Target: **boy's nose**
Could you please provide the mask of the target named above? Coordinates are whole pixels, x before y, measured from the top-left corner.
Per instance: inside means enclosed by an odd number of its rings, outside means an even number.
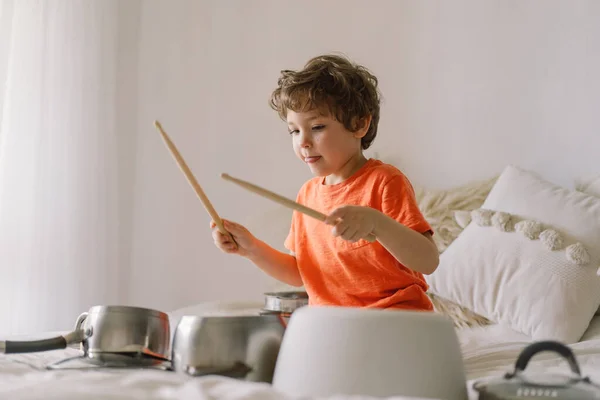
[[[311,143],[311,139],[310,136],[304,133],[300,133],[300,139],[299,137],[301,147],[310,147]]]

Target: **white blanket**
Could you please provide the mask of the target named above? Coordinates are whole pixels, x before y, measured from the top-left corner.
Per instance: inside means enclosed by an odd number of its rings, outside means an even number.
[[[298,398],[277,391],[267,384],[253,383],[215,376],[196,378],[170,372],[154,370],[114,370],[106,369],[84,370],[45,370],[46,365],[64,358],[80,354],[76,348],[39,353],[0,355],[0,399],[108,399],[112,400],[195,399],[201,400],[266,399],[290,400]],[[500,325],[481,328],[459,330],[459,336],[463,352],[469,389],[477,378],[496,377],[512,369],[519,352],[530,342],[526,337]],[[595,317],[581,342],[571,346],[577,357],[584,375],[590,376],[593,381],[600,382],[600,317]],[[176,326],[178,319],[183,315],[256,315],[262,304],[230,304],[209,303],[202,306],[179,310],[170,314],[172,327]],[[568,368],[565,362],[552,353],[544,353],[534,357],[526,370],[567,372]],[[365,396],[332,396],[325,399],[370,399]],[[412,400],[407,397],[397,396],[387,400]],[[477,394],[470,388],[470,399],[475,400]],[[39,337],[50,337],[53,333],[48,333]]]

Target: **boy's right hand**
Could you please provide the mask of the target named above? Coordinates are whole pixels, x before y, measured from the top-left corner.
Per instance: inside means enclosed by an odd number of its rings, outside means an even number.
[[[250,255],[255,247],[256,247],[257,239],[243,226],[234,222],[222,219],[224,228],[234,237],[235,243],[226,235],[222,234],[219,230],[214,221],[211,221],[210,226],[212,230],[212,235],[215,245],[222,251],[229,254],[235,254],[246,257]]]

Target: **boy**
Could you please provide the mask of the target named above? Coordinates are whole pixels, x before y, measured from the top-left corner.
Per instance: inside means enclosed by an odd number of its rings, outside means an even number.
[[[247,258],[269,275],[289,285],[304,286],[309,296],[309,304],[354,307],[393,308],[431,311],[434,307],[426,294],[427,286],[422,274],[432,274],[438,266],[438,251],[431,237],[432,229],[419,210],[411,183],[397,168],[373,159],[367,159],[363,154],[376,137],[379,118],[380,98],[377,87],[378,81],[369,71],[340,56],[324,55],[311,59],[301,71],[284,70],[271,97],[271,105],[287,123],[296,156],[307,165],[315,177],[304,184],[297,195],[297,202],[329,215],[325,223],[294,212],[289,234],[284,244],[291,254],[282,253],[256,238],[245,227],[224,219],[224,227],[235,239],[237,246],[218,231],[212,221],[213,235],[216,246],[226,253],[233,253]],[[374,243],[364,239],[370,234],[377,236]]]

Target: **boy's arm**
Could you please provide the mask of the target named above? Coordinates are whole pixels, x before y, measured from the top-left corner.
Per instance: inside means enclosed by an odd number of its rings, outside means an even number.
[[[248,255],[247,258],[263,271],[272,277],[280,281],[289,285],[298,287],[303,285],[298,269],[295,256],[278,251],[262,241],[257,240],[256,245]]]
[[[379,241],[400,263],[413,270],[427,275],[431,274],[436,270],[439,263],[439,252],[433,240],[430,232],[420,233],[404,225],[382,213],[376,210],[372,209],[375,227],[373,232]]]
[[[380,211],[374,209],[374,232],[380,242],[400,263],[413,270],[427,275],[431,274],[437,269],[439,262],[439,252],[435,243],[432,238],[431,227],[421,212],[412,185],[406,176],[402,174],[389,180],[382,189],[382,207]]]
[[[344,206],[335,210],[327,216],[326,223],[334,226],[333,233],[347,240],[354,241],[363,238],[372,233],[376,236],[378,241],[403,265],[415,271],[428,275],[433,273],[437,268],[439,261],[439,253],[429,231],[431,228],[421,213],[418,206],[412,186],[405,176],[401,175],[389,180],[382,189],[382,200],[381,211],[374,208],[359,206]]]

